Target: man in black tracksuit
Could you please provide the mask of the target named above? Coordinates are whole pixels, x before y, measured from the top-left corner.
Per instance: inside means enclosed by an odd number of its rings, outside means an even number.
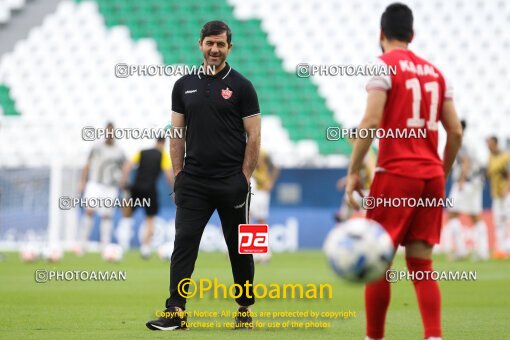
[[[247,280],[252,285],[254,276],[253,255],[238,253],[238,224],[248,223],[250,190],[249,181],[256,165],[260,147],[260,111],[256,91],[250,82],[225,62],[231,47],[231,31],[225,23],[214,20],[204,25],[199,42],[204,58],[204,71],[182,77],[175,83],[172,94],[172,128],[186,128],[185,139],[171,139],[171,157],[175,176],[176,234],[170,269],[170,296],[166,302],[167,311],[181,311],[185,309],[186,299],[180,295],[177,288],[181,280],[191,277],[197,256],[202,233],[213,212],[217,210],[221,220],[223,232],[228,248],[234,282],[244,287]],[[181,312],[181,317],[163,318],[147,322],[147,327],[153,330],[170,330],[186,328],[181,323],[185,318]],[[246,312],[254,302],[253,291],[249,290],[236,299],[240,312]],[[251,317],[236,317],[236,328],[251,328]],[[208,65],[215,68],[214,74],[208,73]]]

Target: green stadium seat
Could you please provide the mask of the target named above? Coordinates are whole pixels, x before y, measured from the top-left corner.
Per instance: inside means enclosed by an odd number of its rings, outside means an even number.
[[[208,0],[184,1],[177,2],[164,0],[127,1],[121,0],[99,0],[98,4],[108,26],[127,25],[134,39],[150,37],[154,38],[166,64],[178,63],[195,64],[200,63],[200,57],[196,43],[202,26],[206,21],[217,19],[227,21],[233,32],[234,50],[229,57],[229,62],[251,80],[258,92],[263,114],[280,116],[292,140],[312,139],[317,142],[322,153],[328,153],[351,149],[325,143],[325,126],[338,125],[333,118],[333,114],[326,106],[323,98],[319,96],[316,86],[308,79],[299,78],[292,72],[286,72],[282,66],[282,61],[275,55],[275,47],[269,44],[267,35],[261,28],[261,22],[257,19],[241,21],[234,18],[231,6],[224,2],[212,2]],[[342,140],[338,145],[346,144]]]

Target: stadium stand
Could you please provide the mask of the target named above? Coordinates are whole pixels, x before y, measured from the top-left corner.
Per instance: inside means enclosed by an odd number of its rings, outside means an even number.
[[[113,120],[123,127],[162,126],[169,120],[170,92],[176,77],[147,77],[115,78],[113,68],[116,63],[141,64],[197,64],[201,60],[196,44],[201,25],[207,20],[220,19],[227,21],[234,32],[234,50],[229,58],[232,64],[251,79],[258,91],[264,118],[264,143],[282,166],[342,164],[342,158],[330,158],[336,161],[320,162],[321,155],[349,154],[350,148],[346,141],[332,142],[325,140],[325,129],[330,126],[356,126],[361,116],[365,100],[364,85],[366,77],[339,77],[317,76],[306,79],[295,76],[296,64],[367,64],[378,54],[378,14],[385,4],[374,1],[279,1],[231,0],[212,3],[208,1],[180,2],[158,0],[136,1],[103,0],[93,1],[65,1],[61,2],[55,12],[47,16],[42,25],[33,28],[27,38],[19,41],[11,52],[2,55],[0,62],[1,143],[11,143],[2,166],[48,165],[56,153],[69,164],[84,161],[90,145],[80,142],[81,128],[86,125],[101,126],[106,120]],[[503,93],[509,84],[503,51],[510,50],[510,43],[505,24],[496,18],[510,18],[510,5],[504,1],[491,0],[483,2],[428,2],[410,1],[409,5],[416,10],[416,37],[413,48],[443,69],[455,85],[458,110],[483,137],[490,133],[506,138],[510,135],[510,128],[501,122],[502,117],[510,115],[510,98]],[[439,7],[442,13],[454,13],[441,18],[434,15]],[[127,141],[122,147],[133,151],[134,142]],[[21,141],[28,136],[32,142],[29,147]],[[24,1],[10,1],[6,4],[19,4]],[[136,149],[144,146],[137,143]]]
[[[8,87],[4,85],[0,85],[0,106],[3,110],[3,114],[7,116],[19,116],[20,114],[16,109],[14,101],[10,95],[10,92]]]
[[[6,23],[11,19],[13,11],[17,11],[21,10],[25,6],[26,2],[25,0],[4,0],[0,2],[0,24],[4,24]]]
[[[197,36],[204,22],[216,19],[228,22],[234,34],[235,51],[229,56],[230,62],[251,80],[258,91],[259,99],[265,115],[279,116],[293,141],[309,139],[317,142],[320,150],[324,153],[329,153],[350,150],[345,143],[342,148],[338,149],[339,143],[329,143],[325,138],[325,127],[339,125],[333,120],[332,112],[325,107],[323,99],[319,95],[314,84],[307,80],[303,81],[295,75],[294,70],[287,72],[283,69],[281,61],[275,53],[273,45],[268,42],[267,35],[262,29],[259,20],[239,20],[233,14],[232,8],[226,3],[213,3],[206,1],[173,3],[165,1],[155,0],[134,3],[109,1],[98,1],[99,7],[108,27],[123,25],[128,26],[133,39],[152,37],[156,42],[166,64],[184,63],[189,64],[196,64],[200,62],[200,56],[197,52]]]

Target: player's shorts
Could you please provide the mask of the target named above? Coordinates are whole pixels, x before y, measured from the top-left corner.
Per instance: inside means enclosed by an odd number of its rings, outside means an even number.
[[[376,205],[371,209],[367,209],[367,218],[375,220],[383,226],[391,237],[396,248],[399,244],[404,245],[412,241],[420,240],[430,244],[435,244],[439,243],[442,223],[443,207],[439,206],[430,207],[402,206],[389,207],[381,205]],[[444,199],[445,191],[444,176],[435,177],[430,179],[420,179],[401,176],[385,172],[377,172],[371,187],[370,196],[375,199],[380,198],[392,199],[396,198],[400,200],[412,198],[417,199]]]
[[[86,185],[84,192],[83,199],[105,199],[114,200],[118,197],[119,189],[115,186],[105,185],[94,181],[89,181]],[[105,207],[104,205],[100,205],[95,209],[98,213],[98,214],[104,217],[109,217],[113,216],[114,212],[114,208]]]
[[[462,190],[460,190],[458,182],[455,182],[452,186],[449,196],[449,198],[453,199],[453,206],[447,210],[454,212],[463,213],[471,215],[478,215],[482,212],[483,202],[482,203],[483,195],[483,187],[482,183],[476,182],[465,182],[463,186]]]
[[[267,219],[269,214],[270,198],[270,192],[262,190],[254,190],[251,200],[250,207],[250,217],[253,219]]]
[[[143,205],[146,215],[151,217],[157,215],[159,210],[159,206],[158,197],[156,189],[152,190],[144,190],[136,188],[131,188],[130,193],[131,191],[131,197],[134,203],[136,200],[143,204],[144,200],[148,200],[149,205]],[[138,206],[134,205],[132,208],[133,212]]]

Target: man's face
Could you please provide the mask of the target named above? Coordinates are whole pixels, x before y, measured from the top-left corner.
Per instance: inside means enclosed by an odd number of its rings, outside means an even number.
[[[106,138],[106,144],[108,144],[110,145],[114,143],[113,135],[114,131],[114,127],[111,125],[107,125],[106,128],[106,135],[105,140]]]
[[[487,145],[490,152],[494,154],[495,153],[497,153],[498,148],[497,144],[494,139],[490,138],[486,140],[487,144]]]
[[[227,35],[224,31],[221,35],[214,35],[205,37],[200,43],[200,48],[203,54],[206,64],[217,67],[222,65],[225,61],[231,49],[232,45],[227,43]]]

